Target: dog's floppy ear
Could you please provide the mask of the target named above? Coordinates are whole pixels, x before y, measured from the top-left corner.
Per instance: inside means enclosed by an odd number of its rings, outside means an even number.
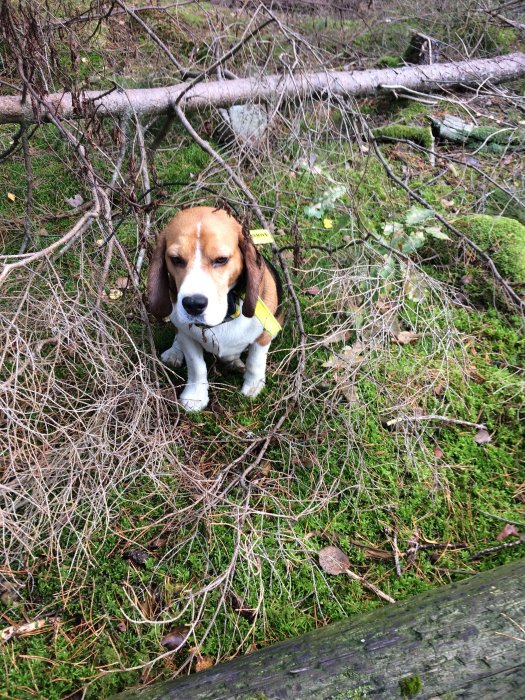
[[[147,299],[150,312],[160,319],[164,318],[170,315],[172,311],[172,302],[170,296],[168,272],[165,259],[166,243],[166,237],[164,233],[160,233],[149,266],[147,284]]]
[[[242,314],[249,318],[253,317],[259,295],[259,291],[264,271],[264,265],[262,257],[252,241],[247,220],[245,219],[242,228],[239,245],[244,259],[244,273],[246,286],[245,297],[242,308]]]

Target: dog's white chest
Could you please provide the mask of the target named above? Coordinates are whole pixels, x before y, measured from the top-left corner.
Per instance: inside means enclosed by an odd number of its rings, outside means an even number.
[[[263,333],[263,325],[255,318],[247,318],[241,314],[234,319],[213,327],[205,327],[192,323],[181,323],[174,310],[171,316],[171,320],[181,333],[190,337],[198,343],[207,351],[222,358],[240,355],[245,350]]]

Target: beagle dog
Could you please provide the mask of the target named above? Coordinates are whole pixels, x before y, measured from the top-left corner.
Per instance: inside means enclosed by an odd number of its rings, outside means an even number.
[[[257,250],[248,231],[225,210],[202,206],[180,210],[159,236],[149,267],[147,290],[150,311],[159,319],[169,316],[178,331],[172,346],[160,356],[164,363],[177,367],[186,361],[188,372],[187,384],[180,397],[181,404],[187,411],[198,411],[207,407],[209,388],[203,350],[209,351],[234,367],[244,367],[239,356],[248,348],[242,393],[253,398],[264,388],[267,356],[271,341],[278,331],[283,318],[281,309],[282,287],[275,269]]]

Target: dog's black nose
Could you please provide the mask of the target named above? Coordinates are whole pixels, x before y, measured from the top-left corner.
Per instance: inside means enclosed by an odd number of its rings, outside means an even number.
[[[201,314],[206,308],[208,304],[208,299],[204,295],[196,294],[192,296],[187,296],[182,299],[182,304],[184,308],[189,314],[193,316],[197,316]]]

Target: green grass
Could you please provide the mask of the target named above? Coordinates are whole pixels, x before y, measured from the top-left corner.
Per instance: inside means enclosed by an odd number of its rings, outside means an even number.
[[[357,377],[358,405],[335,399],[328,413],[323,397],[334,386],[328,373],[317,389],[319,398],[292,412],[265,455],[265,471],[257,472],[242,535],[247,554],[239,559],[229,586],[248,608],[256,608],[262,595],[265,613],[250,633],[250,622],[214,590],[207,596],[195,637],[178,654],[133,671],[118,670],[147,664],[165,651],[160,641],[171,626],[131,623],[142,615],[162,621],[179,611],[189,591],[199,588],[228,567],[235,544],[235,508],[240,508],[247,493],[238,485],[202,519],[179,524],[175,514],[195,502],[195,493],[171,474],[168,460],[161,481],[155,485],[142,475],[108,496],[112,517],[109,529],[102,528],[89,539],[90,562],[78,563],[76,539],[67,527],[62,534],[63,557],[57,562],[57,552],[35,551],[26,576],[20,573],[20,597],[3,595],[0,603],[3,625],[46,618],[50,625],[35,635],[15,638],[0,648],[3,667],[0,696],[22,700],[36,697],[58,700],[87,686],[87,698],[102,698],[132,685],[173,676],[194,652],[190,651],[217,610],[219,618],[197,651],[216,660],[306,632],[319,625],[377,607],[381,601],[345,576],[330,578],[317,567],[316,552],[331,543],[347,552],[353,568],[399,601],[462,576],[457,572],[489,569],[521,555],[518,546],[472,562],[468,556],[495,543],[502,524],[485,513],[523,521],[521,460],[523,452],[523,378],[517,370],[525,359],[524,341],[517,318],[484,302],[475,310],[455,308],[452,319],[457,329],[473,339],[466,344],[469,367],[466,374],[450,370],[448,385],[438,394],[424,390],[442,370],[443,355],[434,354],[429,338],[375,356]],[[410,204],[404,190],[391,184],[377,160],[328,136],[319,142],[318,163],[334,180],[348,182],[348,191],[330,215],[334,223],[329,231],[303,211],[328,185],[325,176],[303,172],[292,176],[288,165],[277,173],[282,191],[276,222],[279,244],[290,243],[290,220],[297,219],[304,242],[339,246],[352,226],[356,236],[369,231],[378,235],[386,221],[402,220]],[[273,402],[289,384],[295,364],[276,370],[296,341],[291,309],[288,323],[272,348],[267,389],[254,403],[238,395],[241,378],[221,372],[219,364],[210,368],[215,406],[196,416],[173,417],[174,425],[183,427],[187,443],[175,447],[187,464],[214,475],[242,453],[249,433],[265,437],[273,422]],[[62,164],[69,156],[47,125],[34,138],[35,219],[41,232],[37,246],[55,239],[75,219],[46,220],[64,209],[63,198],[84,191],[81,178]],[[450,170],[435,182],[425,154],[380,144],[394,171],[401,176],[408,162],[411,183],[438,212],[447,213],[443,200],[454,198],[463,214],[476,202],[477,176],[466,185]],[[483,447],[474,442],[475,429],[438,423],[430,425],[411,455],[407,453],[402,434],[384,425],[383,415],[413,392],[422,411],[485,424],[493,439]],[[2,165],[0,205],[5,251],[18,252],[25,197],[25,171],[19,154]],[[159,181],[191,181],[209,164],[209,157],[176,130],[156,160]],[[348,310],[334,309],[322,316],[305,288],[328,280],[334,259],[308,257],[304,265],[318,264],[316,274],[293,273],[308,334],[324,335]],[[421,542],[466,543],[466,549],[421,550],[414,565],[403,563],[403,576],[397,576],[391,555],[393,528],[403,550],[417,529]],[[409,126],[423,126],[426,106],[398,103],[383,120],[397,119]],[[327,486],[340,479],[345,491],[311,512],[304,512],[319,479]],[[111,312],[142,345],[142,323],[126,316],[135,310],[128,297]],[[315,381],[334,347],[307,353],[307,377]],[[60,263],[66,290],[73,293],[79,263],[73,250]],[[274,200],[264,172],[249,179],[260,203],[272,208]],[[376,51],[395,50],[409,27],[386,31]],[[170,324],[156,323],[153,329],[157,350],[168,348],[174,334]],[[133,250],[136,224],[128,217],[117,234],[122,244]],[[404,324],[432,319],[431,309],[405,306]],[[162,391],[184,382],[185,369],[160,378]],[[148,554],[142,565],[124,557],[131,548]],[[381,115],[376,103],[366,107],[375,126]],[[200,29],[200,17],[187,11],[184,20]],[[13,131],[3,126],[0,135],[3,146]],[[112,267],[108,288],[123,269]],[[365,689],[341,697],[366,698]],[[56,376],[68,378],[67,368],[56,367]],[[315,129],[316,122],[307,118],[303,129]],[[190,611],[175,624],[191,623]],[[87,502],[78,519],[91,515]],[[193,538],[175,557],[172,550]],[[82,383],[85,365],[79,363],[78,378]],[[455,350],[446,348],[453,368]],[[16,195],[15,203],[6,198],[8,190]],[[318,19],[314,29],[327,29]],[[167,212],[170,199],[157,212]],[[400,688],[406,697],[415,689]],[[88,54],[95,65],[99,54]]]

